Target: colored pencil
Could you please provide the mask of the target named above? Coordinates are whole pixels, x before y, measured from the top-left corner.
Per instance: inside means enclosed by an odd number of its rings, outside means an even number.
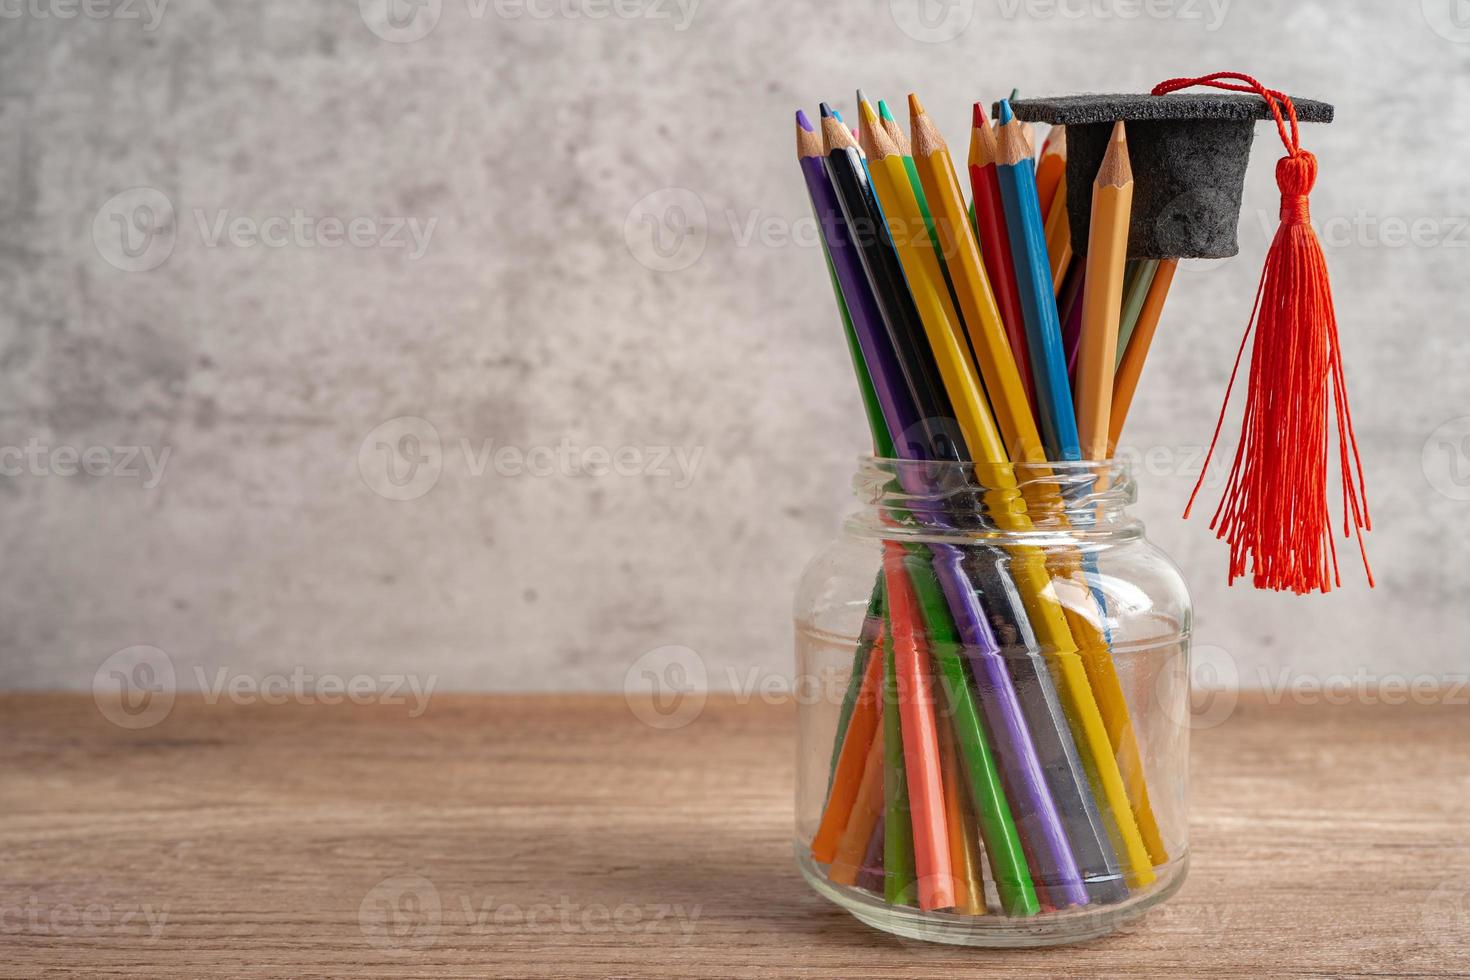
[[[917,237],[906,235],[894,238],[894,246],[923,328],[923,334],[934,358],[955,419],[969,451],[977,459],[989,462],[1006,460],[1004,446],[986,404],[979,377],[969,353],[961,322],[952,302],[933,249]],[[860,106],[864,118],[863,137],[872,184],[887,222],[906,227],[919,227],[922,219],[900,151],[881,128],[870,105]]]
[[[971,675],[958,655],[964,644],[950,617],[946,598],[942,595],[935,565],[911,554],[907,561],[910,580],[915,586],[931,650],[939,667],[937,682],[946,695],[950,717],[985,847],[985,855],[1003,912],[1012,916],[1036,915],[1040,906],[1026,855],[1001,776],[971,693]]]
[[[869,161],[865,161],[846,126],[831,117],[830,110],[824,102],[822,127],[826,169],[858,260],[868,282],[892,350],[913,405],[915,420],[921,431],[892,430],[895,444],[901,447],[912,440],[922,441],[921,459],[960,459],[956,436],[941,421],[954,416],[932,353],[924,339],[924,328],[890,236],[884,214],[869,178]]]
[[[1051,459],[1074,460],[1082,458],[1066,371],[1056,304],[1045,247],[1044,229],[1037,199],[1031,150],[1019,121],[1014,118],[1008,101],[1002,101],[996,163],[997,178],[1001,188],[1009,242],[1015,266],[1043,434]]]
[[[1050,214],[1056,197],[1059,193],[1065,195],[1066,132],[1065,126],[1057,125],[1050,128],[1038,159],[1036,174],[1038,201],[1043,214]]]
[[[870,746],[857,796],[846,826],[839,841],[836,853],[828,874],[829,879],[838,884],[856,885],[873,831],[883,812],[884,802],[884,744],[883,732],[880,725]]]
[[[885,607],[889,612],[886,624],[882,677],[883,705],[885,797],[884,891],[885,901],[892,905],[917,905],[914,844],[907,785],[899,706],[901,699],[895,661],[891,596],[885,595]]]
[[[1063,187],[1061,193],[1055,196],[1049,211],[1042,211],[1046,216],[1044,227],[1048,259],[1050,264],[1053,292],[1059,294],[1073,256],[1070,221],[1065,193],[1065,175],[1061,180]]]
[[[949,257],[949,269],[964,325],[1010,459],[1017,462],[1045,462],[1045,450],[971,224],[966,220],[964,200],[947,144],[915,95],[909,95],[910,121],[914,137],[912,158],[928,201],[941,251]]]
[[[972,192],[972,201],[976,234],[987,275],[1033,415],[1038,408],[1025,331],[1024,317],[1017,289],[1014,263],[1008,241],[1002,200],[995,163],[997,150],[994,132],[981,103],[977,102],[972,109],[972,129],[967,168]]]
[[[961,774],[960,761],[952,726],[948,718],[941,718],[940,723],[940,750],[944,791],[946,821],[955,885],[955,910],[961,914],[974,915],[987,914],[983,877],[972,811],[967,802],[967,791]]]
[[[855,704],[839,756],[838,764],[818,828],[811,845],[813,857],[819,862],[829,863],[835,858],[837,846],[850,815],[860,787],[864,765],[879,723],[879,691],[882,680],[882,658],[870,657],[864,672],[861,692]],[[889,644],[884,635],[885,647]]]
[[[1129,223],[1132,211],[1133,177],[1128,155],[1124,123],[1120,120],[1115,124],[1094,183],[1089,228],[1077,375],[1077,423],[1085,457],[1096,461],[1110,458],[1109,421],[1120,317],[1123,300],[1123,274],[1127,256]]]
[[[913,838],[919,907],[925,910],[952,907],[956,902],[945,814],[942,774],[927,645],[904,565],[905,550],[899,543],[888,541],[883,549],[887,599],[893,633],[891,643],[901,696],[898,705]]]
[[[1063,817],[1080,871],[1084,875],[1088,892],[1097,902],[1112,903],[1127,897],[1110,832],[1101,812],[1043,652],[1017,586],[1007,572],[1011,560],[1003,548],[978,544],[968,550],[967,563],[972,579],[986,596],[999,635],[1007,638],[1003,656],[1012,678],[1048,782]],[[1040,893],[1048,890],[1038,883]]]
[[[1073,385],[1075,398],[1077,358],[1080,341],[1082,314],[1081,296],[1085,282],[1085,262],[1072,263],[1058,299],[1058,312],[1062,324],[1063,344],[1069,377]]]
[[[1116,752],[1118,783],[1105,787],[1112,817],[1117,820],[1121,843],[1119,849],[1129,883],[1136,887],[1146,886],[1156,879],[1151,867],[1163,864],[1167,856],[1149,798],[1141,758],[1126,699],[1113,662],[1113,656],[1101,625],[1103,618],[1095,592],[1089,583],[1082,581],[1077,600],[1067,605],[1066,611],[1107,735]]]
[[[1131,277],[1125,278],[1125,283],[1119,333],[1115,353],[1115,366],[1120,365],[1127,346],[1135,329],[1153,280],[1157,272],[1160,260],[1152,259],[1143,259],[1131,264],[1136,266]]]
[[[900,440],[917,439],[917,426],[922,417],[912,401],[896,355],[888,338],[889,330],[860,255],[864,244],[856,240],[847,225],[830,175],[822,140],[804,113],[797,111],[797,153],[832,273],[849,315],[848,319],[859,354],[854,368],[860,367],[859,384],[871,389],[883,424],[877,428],[888,438],[881,441],[875,434],[875,444],[882,455],[915,458],[923,447]],[[868,226],[869,245],[876,234],[875,226]]]
[[[1177,267],[1177,259],[1166,259],[1160,261],[1123,358],[1116,373],[1110,419],[1110,439],[1114,445],[1118,444],[1165,301]]]

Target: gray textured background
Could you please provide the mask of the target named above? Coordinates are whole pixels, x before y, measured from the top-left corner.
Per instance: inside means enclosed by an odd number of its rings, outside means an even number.
[[[1141,89],[1170,76],[1231,67],[1338,105],[1338,123],[1304,136],[1323,164],[1313,215],[1324,223],[1376,526],[1370,545],[1380,586],[1370,593],[1349,561],[1341,593],[1305,600],[1224,587],[1224,545],[1178,517],[1211,427],[1275,216],[1274,137],[1263,125],[1252,162],[1238,259],[1180,271],[1127,440],[1148,455],[1139,510],[1192,582],[1200,643],[1230,652],[1247,685],[1279,672],[1444,674],[1463,671],[1470,539],[1470,346],[1464,339],[1470,125],[1470,23],[1444,2],[1160,2],[1131,18],[1126,0],[960,1],[927,28],[910,1],[832,4],[820,14],[789,3],[625,3],[622,16],[588,17],[595,8],[432,2],[396,33],[380,18],[382,3],[174,2],[151,30],[146,6],[68,17],[65,0],[37,0],[0,18],[0,447],[92,448],[95,469],[138,446],[169,455],[161,477],[57,474],[54,462],[14,464],[0,482],[0,687],[87,687],[104,657],[138,643],[167,650],[189,687],[194,670],[431,674],[443,689],[617,688],[641,653],[671,643],[699,651],[717,688],[749,670],[789,673],[791,588],[806,558],[835,532],[865,431],[792,150],[791,109],[828,98],[849,109],[854,85],[893,100],[916,88],[963,154],[969,101],[1019,86],[1028,93]],[[660,446],[698,455],[693,475],[498,474],[481,448],[573,447],[629,447],[628,468],[655,464]],[[391,217],[434,223],[425,249],[213,237],[221,219],[247,229],[298,212],[389,232]],[[385,482],[382,444],[425,463],[401,492]],[[115,218],[138,218],[128,258]]]

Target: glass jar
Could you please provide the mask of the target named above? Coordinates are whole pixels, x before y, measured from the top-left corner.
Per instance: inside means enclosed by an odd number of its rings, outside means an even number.
[[[1128,513],[1137,491],[1125,462],[979,465],[865,458],[853,483],[862,507],[847,519],[843,535],[809,563],[798,588],[795,609],[797,675],[801,686],[820,695],[799,698],[796,851],[801,872],[818,892],[873,927],[912,938],[986,946],[1030,946],[1078,941],[1110,932],[1178,890],[1186,873],[1190,601],[1180,572]]]

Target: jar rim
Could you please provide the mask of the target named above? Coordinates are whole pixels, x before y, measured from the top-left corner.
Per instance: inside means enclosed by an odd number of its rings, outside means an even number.
[[[1123,522],[1125,509],[1136,500],[1136,487],[1128,459],[1003,463],[898,459],[860,455],[852,486],[858,499],[888,518],[903,514],[917,514],[929,528],[953,525],[944,515],[960,518],[967,514],[976,519],[997,518],[1010,527],[1021,517],[1035,529],[1087,526],[1099,529]]]

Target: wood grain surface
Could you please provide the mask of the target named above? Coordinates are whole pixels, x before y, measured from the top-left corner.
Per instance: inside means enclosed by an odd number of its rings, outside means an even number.
[[[106,722],[88,696],[0,695],[0,973],[6,976],[581,977],[1319,977],[1470,976],[1470,713],[1463,705],[1275,704],[1245,697],[1223,723],[1195,731],[1192,777],[1192,872],[1180,894],[1115,935],[1076,947],[1000,953],[920,944],[875,933],[815,896],[797,875],[792,854],[793,709],[712,698],[688,727],[668,732],[643,725],[620,696],[435,696],[421,718],[401,706],[211,705],[182,696],[160,724],[130,731]]]

